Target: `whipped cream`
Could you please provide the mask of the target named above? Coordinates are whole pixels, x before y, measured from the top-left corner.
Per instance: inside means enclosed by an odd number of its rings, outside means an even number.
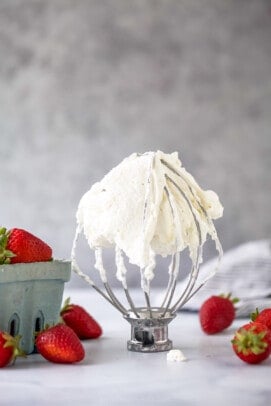
[[[179,362],[186,361],[187,359],[184,355],[182,351],[178,349],[171,349],[167,354],[167,361],[172,362]]]
[[[205,191],[200,188],[193,177],[183,168],[176,152],[169,154],[159,151],[142,154],[134,153],[125,159],[108,173],[101,181],[94,184],[89,191],[84,194],[80,201],[76,216],[79,229],[83,231],[89,245],[96,253],[96,267],[100,272],[104,280],[104,270],[101,258],[101,248],[114,247],[116,251],[117,277],[124,283],[126,271],[123,259],[123,252],[128,258],[130,263],[137,265],[144,274],[144,278],[149,282],[154,276],[156,254],[165,257],[180,252],[188,247],[192,263],[197,267],[202,260],[200,250],[209,235],[216,243],[218,250],[220,246],[212,220],[219,218],[223,213],[223,208],[216,193],[210,190]]]

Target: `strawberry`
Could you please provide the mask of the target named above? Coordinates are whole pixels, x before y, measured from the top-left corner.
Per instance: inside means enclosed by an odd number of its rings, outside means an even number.
[[[64,324],[58,324],[48,328],[38,333],[35,340],[35,344],[38,352],[47,360],[51,362],[58,363],[73,363],[81,361],[85,357],[85,352],[80,340],[71,328]]]
[[[63,307],[61,310],[60,314],[64,322],[71,328],[72,328],[80,339],[94,339],[100,337],[102,334],[102,328],[94,318],[82,307],[78,305],[74,304],[70,304],[70,299],[68,298],[65,302]]]
[[[251,316],[252,321],[254,321],[262,323],[267,326],[268,329],[271,330],[271,308],[266,308],[259,312],[257,308],[256,310]]]
[[[203,331],[207,334],[214,334],[220,332],[225,329],[231,325],[235,317],[235,311],[234,304],[239,300],[235,298],[230,300],[230,294],[226,296],[221,295],[219,296],[212,296],[205,301],[202,305],[199,313],[200,323]]]
[[[22,229],[14,228],[8,231],[4,228],[0,228],[0,264],[7,264],[35,262],[48,261],[52,260],[52,250],[47,244],[37,237],[27,231]]]
[[[7,333],[3,331],[0,331],[0,367],[4,367],[8,365],[14,361],[18,356],[25,356],[24,352],[21,350],[19,346],[20,336],[18,336],[14,337]]]
[[[257,322],[251,322],[246,324],[237,330],[232,341],[233,350],[239,358],[245,362],[252,364],[256,364],[261,362],[268,358],[270,354],[271,350],[271,333],[264,324]]]

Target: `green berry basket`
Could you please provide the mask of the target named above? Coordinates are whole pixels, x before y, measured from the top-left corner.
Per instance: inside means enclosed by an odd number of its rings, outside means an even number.
[[[52,325],[59,321],[59,314],[62,301],[64,287],[64,283],[70,280],[71,272],[71,263],[67,261],[54,260],[47,262],[24,263],[0,265],[0,330],[4,330],[14,336],[19,334],[21,337],[20,346],[28,355],[34,351],[34,344],[35,332],[42,330],[46,324]]]

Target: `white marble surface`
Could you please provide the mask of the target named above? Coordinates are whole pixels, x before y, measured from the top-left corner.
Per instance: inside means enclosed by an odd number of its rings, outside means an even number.
[[[174,348],[180,348],[188,360],[180,363],[169,363],[166,359],[167,353],[145,354],[129,352],[126,349],[126,342],[130,334],[130,327],[120,314],[95,292],[90,289],[65,289],[64,297],[70,296],[73,302],[77,302],[87,308],[103,327],[104,333],[100,340],[84,341],[86,357],[80,364],[70,365],[60,365],[47,362],[38,354],[31,355],[26,359],[18,359],[15,364],[0,371],[0,406],[9,405],[96,405],[171,405],[245,405],[268,405],[271,393],[270,382],[270,373],[271,359],[257,366],[244,364],[233,354],[230,342],[235,329],[243,320],[238,320],[225,332],[215,336],[207,336],[200,330],[197,314],[180,313],[169,327],[169,337],[173,340]]]

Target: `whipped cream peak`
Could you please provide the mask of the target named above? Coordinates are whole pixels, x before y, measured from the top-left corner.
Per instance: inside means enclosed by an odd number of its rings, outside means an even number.
[[[202,261],[200,250],[209,235],[215,240],[218,250],[220,246],[212,220],[219,218],[223,213],[223,208],[215,192],[202,190],[193,177],[183,167],[177,152],[169,154],[158,151],[141,154],[133,153],[105,175],[101,181],[94,184],[89,191],[84,194],[80,201],[76,215],[78,227],[82,229],[90,247],[95,250],[107,247],[115,247],[117,255],[117,277],[123,281],[126,274],[122,253],[126,255],[131,263],[137,265],[144,273],[145,280],[149,281],[153,278],[155,269],[155,256],[160,255],[164,257],[178,253],[188,248],[192,262],[197,266]],[[100,255],[96,259],[96,266],[104,273]]]

